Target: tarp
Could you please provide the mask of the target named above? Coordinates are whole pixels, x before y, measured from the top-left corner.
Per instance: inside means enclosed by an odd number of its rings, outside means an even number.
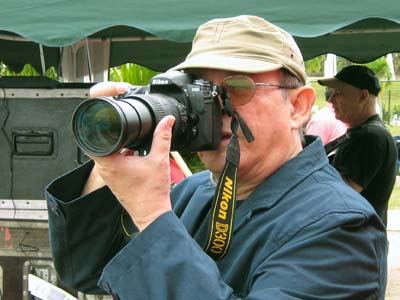
[[[258,15],[285,29],[295,36],[306,60],[324,53],[333,53],[360,63],[370,61],[387,53],[400,51],[400,0],[340,0],[332,1],[310,0],[297,1],[279,0],[194,0],[81,0],[77,1],[65,0],[21,0],[17,1],[2,1],[0,12],[0,60],[17,70],[25,63],[30,63],[40,69],[40,43],[43,47],[46,66],[58,66],[62,52],[59,47],[81,43],[88,37],[90,41],[110,40],[110,66],[133,62],[161,71],[173,66],[183,59],[190,49],[192,39],[198,26],[209,19],[246,14]]]

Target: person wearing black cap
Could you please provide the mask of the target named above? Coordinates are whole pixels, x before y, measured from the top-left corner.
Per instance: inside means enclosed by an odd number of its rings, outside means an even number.
[[[395,182],[397,151],[391,135],[386,128],[376,109],[377,97],[381,89],[378,79],[372,70],[365,66],[353,65],[343,69],[333,78],[319,80],[319,84],[335,89],[329,100],[333,105],[336,118],[350,126],[348,131],[350,138],[338,148],[333,159],[332,164],[340,173],[346,182],[369,201],[385,224],[387,223],[387,216],[388,202]]]

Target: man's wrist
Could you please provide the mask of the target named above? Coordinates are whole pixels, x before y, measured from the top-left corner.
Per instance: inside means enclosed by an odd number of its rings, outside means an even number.
[[[131,217],[135,225],[140,232],[144,230],[151,224],[161,216],[166,213],[172,211],[172,209],[170,208],[168,209],[164,209],[158,210],[154,212],[147,216],[143,217]]]
[[[106,185],[104,181],[100,175],[99,174],[97,168],[95,163],[90,174],[82,190],[81,195],[83,196],[88,194]]]

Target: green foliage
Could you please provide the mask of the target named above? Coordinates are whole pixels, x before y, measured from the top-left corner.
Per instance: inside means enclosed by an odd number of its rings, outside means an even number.
[[[152,77],[153,77],[159,73],[133,63],[128,63],[123,65],[116,67],[110,69],[110,81],[118,81],[127,82],[136,85],[147,85]]]
[[[54,80],[58,80],[59,78],[58,74],[55,68],[54,67],[50,67],[50,68],[46,70],[45,76],[49,78]]]
[[[199,158],[197,154],[198,153],[188,152],[181,152],[180,154],[185,161],[192,173],[196,173],[200,171],[205,170],[206,168]]]
[[[369,68],[373,70],[377,77],[381,79],[382,80],[390,80],[392,79],[392,75],[390,71],[389,67],[385,58],[386,57],[380,57],[374,61],[366,64]]]
[[[10,69],[4,64],[0,61],[0,75],[1,77],[6,76],[41,76],[41,73],[40,73],[32,66],[28,64],[27,63],[21,71],[22,72],[16,72]],[[51,79],[58,80],[58,76],[57,72],[54,67],[50,67],[50,68],[46,70],[45,76]]]
[[[400,105],[398,104],[396,105],[394,105],[391,109],[392,114],[397,114],[400,118]]]
[[[324,62],[326,58],[326,55],[322,55],[306,61],[305,64],[306,69],[309,76],[323,76],[323,72]]]

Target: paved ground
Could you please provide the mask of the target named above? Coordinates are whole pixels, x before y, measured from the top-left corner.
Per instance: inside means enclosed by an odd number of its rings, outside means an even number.
[[[389,244],[388,267],[388,282],[386,294],[386,300],[400,300],[400,210],[389,211],[388,220],[388,234]]]

